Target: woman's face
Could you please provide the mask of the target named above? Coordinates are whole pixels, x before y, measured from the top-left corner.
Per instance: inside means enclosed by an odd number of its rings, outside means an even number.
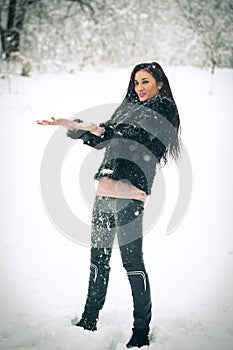
[[[151,74],[144,70],[139,70],[135,75],[134,79],[135,91],[138,96],[140,101],[144,102],[158,95],[160,90],[162,86],[162,82],[157,83],[155,79]]]

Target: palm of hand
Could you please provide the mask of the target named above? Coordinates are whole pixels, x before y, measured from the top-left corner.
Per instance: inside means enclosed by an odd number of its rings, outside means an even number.
[[[51,117],[51,120],[37,120],[37,124],[42,125],[64,125],[64,124],[66,121],[66,119],[62,118],[55,119],[54,117]]]

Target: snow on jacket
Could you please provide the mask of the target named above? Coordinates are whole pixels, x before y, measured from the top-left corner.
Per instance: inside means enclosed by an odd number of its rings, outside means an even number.
[[[104,176],[106,176],[115,180],[127,181],[150,195],[151,189],[156,172],[156,166],[160,161],[165,151],[176,135],[176,127],[178,113],[177,108],[174,102],[160,95],[145,102],[133,103],[122,103],[116,110],[111,118],[107,122],[99,124],[103,129],[102,136],[96,136],[88,131],[78,130],[68,130],[67,135],[74,139],[82,139],[84,143],[97,149],[106,148],[104,158],[95,176],[97,180]]]

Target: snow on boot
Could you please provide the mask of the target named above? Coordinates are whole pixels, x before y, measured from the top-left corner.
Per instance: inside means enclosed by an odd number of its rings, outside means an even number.
[[[96,322],[97,324],[97,319],[87,319],[82,317],[78,323],[77,322],[76,326],[84,328],[86,330],[92,331],[96,331],[97,329]]]
[[[143,330],[139,330],[133,329],[133,333],[131,338],[129,342],[126,345],[127,349],[128,348],[138,347],[139,348],[143,346],[149,346],[149,341],[148,332]]]

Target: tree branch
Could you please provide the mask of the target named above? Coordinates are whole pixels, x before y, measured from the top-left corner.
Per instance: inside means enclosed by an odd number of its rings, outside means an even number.
[[[81,8],[84,13],[85,11],[86,6],[88,9],[89,7],[89,10],[93,13],[91,14],[95,14],[95,10],[94,9],[87,1],[83,0],[66,0],[69,1],[74,2],[80,5]]]

